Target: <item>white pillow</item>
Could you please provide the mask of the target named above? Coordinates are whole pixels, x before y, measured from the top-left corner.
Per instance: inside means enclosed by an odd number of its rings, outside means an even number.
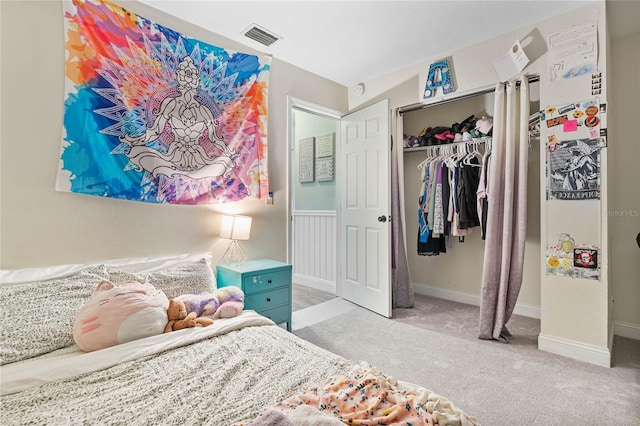
[[[109,278],[111,282],[116,283],[131,281],[147,282],[166,294],[169,299],[186,294],[212,293],[217,288],[215,276],[210,264],[210,258],[204,257],[196,261],[184,261],[172,266],[152,271],[146,271],[134,273],[121,270],[115,270],[108,268]]]
[[[104,265],[95,268],[87,269],[68,277],[41,281],[0,286],[0,364],[6,364],[38,356],[74,344],[73,333],[73,324],[81,305],[89,299],[95,288],[102,280],[109,279]]]
[[[197,261],[203,258],[207,258],[210,262],[212,258],[212,253],[194,253],[192,254],[171,255],[165,256],[128,258],[109,260],[86,264],[65,264],[46,267],[17,269],[11,270],[0,270],[0,284],[14,284],[48,280],[62,278],[74,275],[82,271],[101,265],[105,265],[110,269],[116,269],[127,272],[136,273],[149,273],[191,262]]]

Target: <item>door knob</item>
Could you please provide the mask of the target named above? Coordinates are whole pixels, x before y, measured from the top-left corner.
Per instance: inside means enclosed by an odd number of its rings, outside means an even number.
[[[386,216],[384,215],[380,216],[378,218],[379,223],[380,222],[386,222],[387,220]]]

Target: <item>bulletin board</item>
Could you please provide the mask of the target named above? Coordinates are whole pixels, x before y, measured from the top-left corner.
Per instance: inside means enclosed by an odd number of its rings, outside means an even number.
[[[601,259],[600,233],[601,225],[600,208],[601,150],[607,146],[606,104],[600,103],[598,97],[559,105],[549,106],[541,112],[541,125],[545,128],[546,166],[546,185],[548,216],[546,254],[546,274],[576,278],[601,280]],[[572,217],[579,226],[570,228],[553,218]]]

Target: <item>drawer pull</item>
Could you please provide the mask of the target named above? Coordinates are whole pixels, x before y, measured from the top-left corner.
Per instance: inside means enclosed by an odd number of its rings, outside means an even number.
[[[272,282],[271,278],[270,280],[269,278],[267,281],[268,284],[271,284]]]
[[[268,301],[266,302],[270,302],[271,300],[271,299],[269,296],[266,300]]]

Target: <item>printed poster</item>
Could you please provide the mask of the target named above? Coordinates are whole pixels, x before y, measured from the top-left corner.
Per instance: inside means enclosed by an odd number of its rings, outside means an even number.
[[[597,71],[598,52],[597,45],[597,23],[593,22],[588,24],[578,25],[563,31],[550,35],[549,40],[548,62],[551,82],[570,79],[590,75]]]
[[[547,200],[577,200],[600,199],[600,148],[597,140],[581,139],[561,142],[548,146],[547,173]]]
[[[56,190],[153,203],[182,204],[218,203],[268,197],[267,152],[267,93],[271,58],[233,51],[192,38],[144,18],[108,0],[64,0],[63,4],[65,39],[65,107],[59,169]]]

